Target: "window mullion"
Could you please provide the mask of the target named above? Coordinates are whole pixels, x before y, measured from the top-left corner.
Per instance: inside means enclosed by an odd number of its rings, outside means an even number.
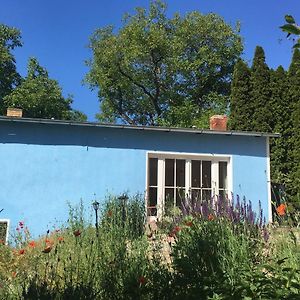
[[[192,189],[191,182],[191,159],[187,159],[185,165],[185,194],[186,196],[191,197],[191,187]]]
[[[157,191],[157,213],[158,219],[162,219],[161,218],[163,214],[163,209],[165,204],[164,201],[165,195],[164,191],[165,181],[165,160],[160,158],[158,160],[158,170],[157,181],[158,186]]]
[[[212,162],[212,192],[212,196],[215,196],[219,194],[219,178],[218,161],[215,159],[213,159]]]

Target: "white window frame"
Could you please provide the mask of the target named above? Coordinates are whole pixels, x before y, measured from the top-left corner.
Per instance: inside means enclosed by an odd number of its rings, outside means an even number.
[[[149,192],[149,158],[158,158],[157,191],[157,215],[149,217],[152,219],[160,219],[163,215],[165,203],[164,202],[165,183],[164,160],[167,159],[182,159],[186,160],[185,171],[185,194],[189,194],[191,186],[191,160],[208,160],[212,162],[212,171],[211,175],[212,181],[212,190],[219,191],[219,174],[218,163],[221,161],[227,161],[227,182],[228,196],[230,199],[233,188],[232,175],[232,155],[217,154],[197,153],[168,152],[154,151],[148,151],[146,154],[146,202],[145,200],[146,209],[148,209],[147,205],[147,201]],[[147,213],[148,216],[148,210]]]
[[[7,223],[7,228],[6,233],[5,244],[9,243],[8,242],[8,235],[9,231],[10,221],[9,219],[0,219],[0,223]]]

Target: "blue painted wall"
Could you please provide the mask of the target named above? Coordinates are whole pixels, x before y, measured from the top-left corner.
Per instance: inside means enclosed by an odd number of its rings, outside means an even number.
[[[77,204],[81,198],[88,206],[93,201],[95,192],[98,201],[110,193],[116,195],[126,192],[132,194],[145,192],[146,170],[146,151],[165,151],[195,153],[208,153],[232,155],[233,173],[233,192],[242,196],[246,196],[257,208],[258,200],[262,201],[263,208],[267,219],[268,207],[266,143],[266,137],[258,137],[165,132],[155,131],[114,128],[89,127],[70,125],[6,122],[0,122],[0,209],[4,208],[0,218],[10,218],[14,229],[19,220],[25,220],[34,235],[42,234],[56,222],[66,221],[68,217],[67,201]]]

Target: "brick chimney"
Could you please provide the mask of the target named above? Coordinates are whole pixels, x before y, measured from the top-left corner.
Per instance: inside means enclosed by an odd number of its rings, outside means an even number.
[[[227,129],[227,116],[225,115],[215,115],[211,117],[210,118],[210,130],[221,131],[226,131]]]
[[[7,115],[8,117],[12,117],[21,118],[22,116],[22,109],[10,107],[8,108],[7,109]]]

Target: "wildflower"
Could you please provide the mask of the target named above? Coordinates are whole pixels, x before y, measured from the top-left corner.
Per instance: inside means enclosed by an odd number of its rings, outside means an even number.
[[[179,226],[175,226],[173,230],[176,234],[177,233],[181,230],[181,227]]]
[[[22,221],[19,222],[19,226],[22,230],[24,226],[24,222]]]
[[[169,237],[175,237],[177,233],[181,230],[181,227],[179,226],[175,226],[171,232],[169,233]]]
[[[18,227],[17,226],[16,231],[20,231],[20,228]]]
[[[284,216],[286,213],[286,206],[287,208],[286,204],[280,204],[276,209],[277,212],[279,216]]]
[[[138,281],[140,285],[144,285],[146,282],[146,278],[144,276],[140,276],[138,280]]]
[[[73,233],[75,237],[77,237],[81,235],[81,231],[79,230],[75,230]]]
[[[108,217],[112,217],[112,211],[110,210],[108,210],[107,215]]]
[[[46,245],[51,245],[49,246],[53,245],[53,241],[49,240],[51,239],[46,239],[45,241]]]
[[[18,252],[19,255],[23,255],[25,253],[25,249],[20,249]]]
[[[47,245],[42,251],[44,253],[48,253],[52,250],[52,246],[51,245]]]
[[[208,220],[210,221],[214,220],[214,216],[211,214],[208,215]]]
[[[36,245],[35,241],[30,241],[32,242],[28,242],[30,243],[28,244],[30,248],[35,248],[36,246]]]
[[[59,242],[63,242],[64,240],[65,239],[61,236],[59,236],[58,239]]]
[[[185,222],[185,225],[189,227],[192,227],[193,226],[193,222],[192,221],[189,221]]]
[[[14,270],[12,273],[12,277],[15,278],[17,274]]]

